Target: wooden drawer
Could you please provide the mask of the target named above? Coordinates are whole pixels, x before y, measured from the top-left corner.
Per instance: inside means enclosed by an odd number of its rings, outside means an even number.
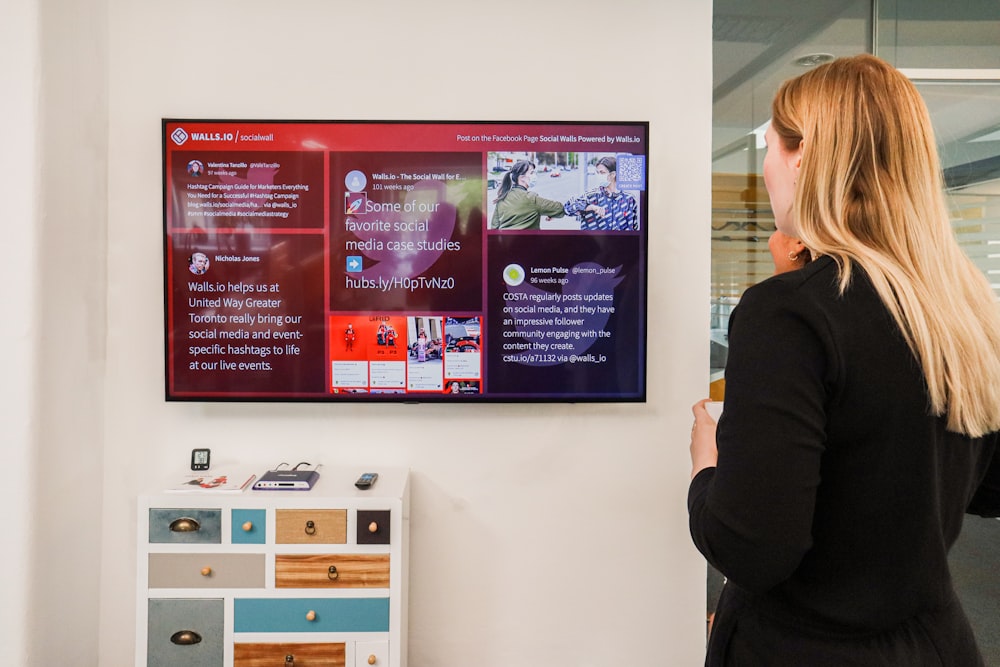
[[[386,545],[390,544],[390,525],[391,513],[387,510],[357,510],[357,517],[356,540],[357,544],[382,544]]]
[[[265,584],[265,554],[230,554],[208,553],[199,554],[173,553],[169,554],[153,553],[148,556],[148,584],[150,588],[263,588]]]
[[[347,511],[342,509],[277,509],[276,514],[276,544],[346,544],[347,528]]]
[[[306,667],[346,667],[345,643],[235,643],[234,648],[234,667]],[[286,660],[291,656],[291,661]]]
[[[221,509],[167,508],[150,508],[149,513],[149,543],[221,544]]]
[[[389,631],[389,597],[369,598],[238,598],[234,600],[234,632],[341,632],[360,633]]]
[[[275,558],[275,588],[388,588],[390,579],[390,556],[386,554],[301,554],[289,555],[277,554]]]
[[[149,599],[148,604],[147,667],[221,667],[223,663],[224,608],[222,599]]]

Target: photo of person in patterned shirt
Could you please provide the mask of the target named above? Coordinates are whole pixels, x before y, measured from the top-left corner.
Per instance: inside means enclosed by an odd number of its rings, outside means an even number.
[[[580,221],[582,231],[637,231],[639,227],[637,202],[632,195],[617,188],[617,159],[612,156],[606,156],[599,159],[595,166],[598,178],[603,180],[599,186],[565,203],[564,210],[567,215],[576,215]]]

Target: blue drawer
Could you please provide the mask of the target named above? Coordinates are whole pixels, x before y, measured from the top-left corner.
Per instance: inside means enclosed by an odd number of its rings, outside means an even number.
[[[259,509],[232,509],[231,543],[235,544],[264,544],[266,535],[266,511]],[[249,522],[250,530],[245,530],[243,526]]]
[[[234,632],[389,632],[389,598],[308,598],[274,599],[236,598],[234,602]],[[306,615],[311,611],[315,612],[315,620],[309,621]]]

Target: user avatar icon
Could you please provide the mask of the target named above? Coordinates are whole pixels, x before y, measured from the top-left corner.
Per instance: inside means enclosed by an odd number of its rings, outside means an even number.
[[[206,254],[199,252],[195,252],[190,256],[188,261],[189,265],[189,271],[196,275],[202,275],[207,272],[209,265],[209,259]]]
[[[189,175],[196,177],[200,177],[204,172],[204,167],[203,163],[199,160],[195,159],[190,161],[187,166],[187,171]]]
[[[352,170],[345,176],[345,185],[350,192],[360,192],[365,189],[367,182],[367,178],[365,174],[358,170]]]
[[[503,269],[503,278],[506,284],[514,288],[524,282],[525,276],[525,271],[523,267],[517,264],[510,264]]]

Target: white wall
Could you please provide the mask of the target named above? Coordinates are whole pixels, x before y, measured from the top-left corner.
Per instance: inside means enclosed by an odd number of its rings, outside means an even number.
[[[110,473],[105,483],[99,665],[130,666],[133,656],[135,495],[169,468],[183,470],[192,445],[208,444],[217,459],[255,461],[302,460],[408,466],[412,472],[409,660],[414,667],[693,665],[701,661],[704,631],[704,566],[688,538],[686,508],[690,403],[707,393],[711,95],[711,4],[696,0],[598,2],[591,0],[480,3],[461,0],[272,3],[259,0],[155,3],[109,0],[109,135],[105,461]],[[164,403],[163,396],[160,118],[649,120],[651,125],[649,402],[633,405],[348,406]],[[362,91],[348,95],[348,80]]]
[[[30,567],[35,532],[30,519],[33,506],[31,497],[36,471],[33,450],[37,441],[36,353],[38,277],[36,267],[40,231],[38,227],[38,167],[37,150],[40,121],[38,117],[40,57],[38,11],[34,0],[5,0],[0,28],[0,109],[0,146],[4,147],[0,165],[0,202],[4,202],[2,224],[6,255],[0,267],[0,307],[4,324],[0,328],[0,346],[5,352],[0,384],[0,441],[3,445],[4,465],[19,473],[0,487],[0,503],[6,516],[5,533],[16,538],[5,540],[4,567],[0,567],[0,587],[7,602],[0,606],[0,644],[7,659],[14,664],[26,664],[28,650],[27,633],[31,624],[24,607],[31,598]]]
[[[0,613],[0,644],[5,661],[17,665],[97,664],[99,588],[97,574],[101,567],[102,437],[106,278],[107,70],[106,3],[81,0],[12,0],[4,3],[0,32],[0,141],[0,199],[3,203],[4,260],[0,265],[3,323],[0,338],[5,354],[0,394],[5,480],[1,486],[5,541],[2,574],[3,607]]]

